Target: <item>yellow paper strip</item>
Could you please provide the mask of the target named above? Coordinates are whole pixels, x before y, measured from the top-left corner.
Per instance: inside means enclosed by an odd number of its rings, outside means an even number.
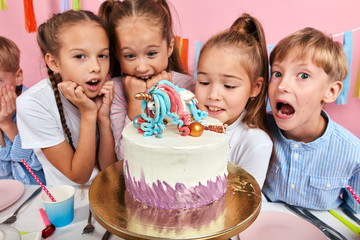
[[[357,77],[354,89],[353,96],[354,97],[358,98],[359,100],[360,98],[360,64],[359,62],[358,74],[357,72]]]

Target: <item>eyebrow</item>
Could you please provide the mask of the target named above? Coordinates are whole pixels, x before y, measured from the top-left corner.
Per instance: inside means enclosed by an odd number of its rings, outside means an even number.
[[[222,74],[219,76],[227,78],[232,78],[237,79],[241,81],[245,81],[244,80],[243,78],[228,74]],[[203,75],[211,75],[206,73],[206,72],[199,72],[196,74],[200,75],[198,74]]]
[[[157,45],[153,44],[155,45],[151,45],[145,47],[147,48],[158,48],[161,46]],[[119,49],[121,50],[119,51],[128,50],[126,49],[132,50],[132,48],[130,47],[124,47]]]
[[[69,52],[75,51],[79,51],[88,52],[88,50],[87,49],[77,48],[73,48],[75,49],[70,49]],[[100,52],[105,51],[107,51],[111,50],[107,47],[108,48],[104,48],[100,50]]]

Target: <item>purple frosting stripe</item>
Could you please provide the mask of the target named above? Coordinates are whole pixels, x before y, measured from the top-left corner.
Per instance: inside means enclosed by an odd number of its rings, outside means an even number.
[[[166,181],[160,182],[162,181],[153,182],[151,187],[146,183],[144,174],[142,173],[139,181],[132,177],[131,177],[127,160],[125,160],[123,168],[125,183],[127,190],[133,198],[146,205],[159,208],[170,209],[176,209],[200,207],[207,205],[212,202],[221,198],[225,194],[227,186],[227,179],[226,175],[217,177],[215,182],[208,180],[206,186],[200,183],[196,186],[187,188],[183,183],[176,183],[175,188],[172,188]]]

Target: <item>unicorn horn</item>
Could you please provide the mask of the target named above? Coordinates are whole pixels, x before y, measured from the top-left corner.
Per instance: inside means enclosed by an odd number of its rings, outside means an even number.
[[[140,100],[144,100],[148,102],[150,101],[154,101],[154,100],[153,96],[145,92],[141,92],[137,93],[134,95],[135,99]]]

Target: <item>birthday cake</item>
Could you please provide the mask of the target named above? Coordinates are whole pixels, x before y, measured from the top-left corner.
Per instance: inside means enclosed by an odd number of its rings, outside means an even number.
[[[222,198],[226,191],[227,185],[227,169],[229,145],[229,138],[224,132],[224,127],[218,122],[214,125],[214,121],[206,117],[207,113],[196,109],[196,100],[188,91],[184,94],[180,88],[167,81],[161,81],[145,93],[138,94],[137,98],[142,100],[142,113],[123,129],[124,159],[123,170],[126,188],[132,198],[148,206],[167,209],[177,209],[202,207]],[[209,128],[209,123],[215,131],[202,130]]]

